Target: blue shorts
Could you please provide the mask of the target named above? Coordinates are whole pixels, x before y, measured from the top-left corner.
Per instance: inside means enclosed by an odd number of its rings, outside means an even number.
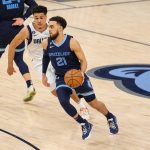
[[[4,51],[4,50],[9,43],[10,45],[10,43],[13,39],[20,31],[24,26],[23,25],[21,26],[12,26],[12,23],[15,21],[0,21],[0,50],[3,51]],[[15,49],[23,49],[25,46],[25,42],[23,42]]]
[[[88,76],[85,74],[84,83],[80,86],[77,88],[75,88],[75,90],[79,98],[83,98],[88,102],[90,102],[96,98],[91,82]],[[61,87],[67,88],[71,88],[65,84],[64,79],[63,77],[59,77],[58,79],[56,76],[56,90]]]

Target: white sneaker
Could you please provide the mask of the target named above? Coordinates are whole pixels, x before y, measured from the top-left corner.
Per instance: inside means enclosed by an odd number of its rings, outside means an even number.
[[[28,88],[27,93],[23,100],[25,101],[23,102],[27,102],[32,100],[36,93],[35,88],[34,89],[33,85],[32,85]]]
[[[86,107],[82,101],[81,99],[79,103],[80,110],[80,114],[82,118],[88,120],[90,118],[89,113],[89,111],[87,107]]]

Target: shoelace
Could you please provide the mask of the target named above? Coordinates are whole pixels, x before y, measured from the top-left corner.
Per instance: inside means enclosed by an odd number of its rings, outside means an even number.
[[[108,121],[110,128],[115,129],[116,129],[115,123],[113,119],[113,118],[109,119],[108,120]]]
[[[83,125],[82,128],[83,134],[86,134],[87,133],[87,129],[85,125]]]

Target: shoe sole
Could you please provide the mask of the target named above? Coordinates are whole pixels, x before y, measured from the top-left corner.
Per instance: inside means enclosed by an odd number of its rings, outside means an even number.
[[[29,97],[24,99],[23,98],[24,102],[28,102],[32,100],[36,94],[36,92],[31,92]]]

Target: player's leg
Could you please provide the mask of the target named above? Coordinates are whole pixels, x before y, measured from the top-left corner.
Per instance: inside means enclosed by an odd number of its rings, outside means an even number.
[[[18,26],[16,27],[12,26],[13,21],[1,21],[0,24],[0,30],[1,28],[0,35],[0,48],[1,52],[0,55],[2,55],[4,50],[4,46],[5,48],[13,39],[17,34],[24,26],[22,25],[23,26]],[[22,64],[21,66],[23,66],[25,65],[25,68],[27,71],[28,69],[26,66],[27,65],[22,63],[23,56],[20,55],[19,54],[18,52],[19,57],[18,55],[17,57],[17,54],[15,54],[15,61],[18,67],[19,66],[20,66],[20,64]],[[29,76],[24,73],[22,74],[25,80],[28,81],[28,85],[30,85],[29,81],[27,80],[30,79],[30,76]],[[25,45],[24,43],[23,43],[16,48],[20,51],[20,49],[24,49]],[[18,68],[21,70],[23,70],[19,68],[21,67]],[[20,58],[19,58],[20,56],[22,57]]]
[[[83,116],[81,117],[88,120],[90,118],[89,114],[89,110],[83,102],[82,99],[79,98],[76,93],[74,89],[71,95],[71,97],[79,106],[80,115]],[[57,97],[57,94],[55,89],[51,91],[52,94]]]
[[[87,120],[82,118],[77,112],[76,108],[70,103],[70,97],[72,93],[72,89],[68,87],[67,87],[64,85],[61,85],[57,86],[56,90],[59,101],[61,105],[68,115],[72,117],[80,124],[81,124],[82,130],[82,136],[83,140],[88,139],[90,135],[92,128],[92,124],[87,121]]]
[[[57,96],[55,88],[56,88],[56,86],[55,79],[56,81],[55,71],[51,64],[52,63],[50,63],[47,69],[47,71],[46,75],[48,79],[48,83],[50,84],[50,89],[51,93],[55,96]],[[81,99],[80,101],[80,99],[77,95],[74,89],[71,95],[71,97],[78,105],[79,103],[80,110],[80,114],[83,118],[88,119],[89,119],[89,113],[88,109],[85,105]],[[38,65],[41,63],[37,61],[39,60],[33,62],[33,63],[35,67],[34,67],[37,72],[40,72],[37,74],[41,74],[42,66]]]
[[[94,92],[93,89],[92,85],[88,77],[86,75],[85,78],[84,82],[81,87],[80,86],[77,90],[77,94],[79,90],[80,92],[80,93],[84,98],[88,104],[99,112],[103,114],[107,119],[108,125],[109,125],[110,133],[114,134],[118,133],[119,129],[117,124],[117,120],[115,116],[116,115],[114,115],[110,112],[109,112],[107,108],[103,102],[97,100]]]
[[[95,98],[96,99],[91,100],[93,101],[88,102],[91,107],[92,107],[101,113],[105,116],[106,116],[108,123],[110,131],[110,133],[114,134],[118,133],[119,130],[117,122],[116,116],[110,112],[108,110],[103,102],[99,101]]]
[[[27,64],[24,62],[23,57],[24,51],[24,47],[22,48],[17,48],[15,52],[15,55],[14,60],[19,69],[19,70],[23,77],[26,83],[27,87],[27,93],[25,97],[23,99],[25,102],[30,101],[32,100],[35,94],[36,94],[35,89],[33,86],[33,85],[29,71]]]

